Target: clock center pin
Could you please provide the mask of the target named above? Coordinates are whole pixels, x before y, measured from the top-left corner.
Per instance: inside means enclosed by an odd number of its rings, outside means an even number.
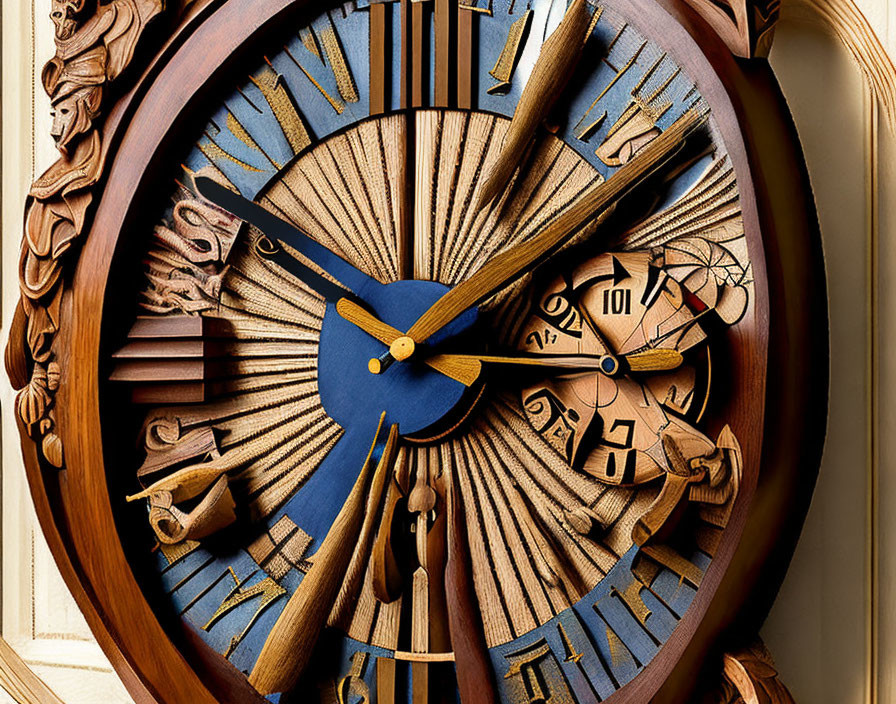
[[[415,353],[415,341],[411,338],[407,336],[403,336],[394,341],[390,346],[390,352],[396,361],[404,361],[410,358]]]

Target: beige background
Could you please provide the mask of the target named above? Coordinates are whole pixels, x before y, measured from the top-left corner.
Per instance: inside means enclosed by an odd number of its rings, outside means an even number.
[[[771,59],[793,111],[804,146],[819,207],[828,263],[832,342],[832,381],[829,438],[816,496],[791,571],[762,634],[777,659],[784,678],[800,704],[887,704],[896,700],[896,525],[887,508],[896,502],[896,469],[892,468],[893,439],[875,430],[896,427],[893,405],[877,391],[893,387],[896,356],[888,353],[887,340],[896,340],[896,311],[885,305],[892,297],[889,272],[896,272],[896,251],[890,235],[896,214],[896,165],[893,136],[881,125],[859,72],[834,40],[819,30],[783,21]],[[0,385],[0,440],[2,444],[2,578],[0,602],[3,635],[67,704],[113,704],[130,701],[93,639],[64,586],[35,524],[24,481],[13,415],[13,394],[3,375]],[[23,204],[28,185],[55,157],[49,137],[48,104],[37,80],[40,65],[53,53],[49,0],[2,0],[2,264],[0,270],[0,332],[3,342],[17,296],[16,273]],[[858,0],[891,53],[896,52],[896,0]]]

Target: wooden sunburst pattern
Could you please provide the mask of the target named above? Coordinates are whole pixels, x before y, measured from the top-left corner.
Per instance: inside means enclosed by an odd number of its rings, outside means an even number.
[[[336,661],[363,665],[356,677],[394,679],[394,666],[367,667],[366,657],[430,665],[455,659],[448,626],[452,584],[445,582],[448,505],[461,517],[476,611],[485,645],[516,702],[514,673],[560,636],[570,653],[606,656],[604,695],[625,683],[646,665],[688,609],[725,527],[739,486],[742,459],[737,439],[727,427],[714,439],[698,430],[711,388],[708,317],[728,326],[751,314],[751,276],[733,171],[722,151],[712,149],[679,178],[668,199],[622,232],[609,213],[597,213],[565,258],[485,304],[481,346],[538,354],[627,355],[660,348],[683,356],[685,363],[670,371],[610,376],[597,369],[556,374],[498,373],[479,392],[479,400],[457,428],[427,442],[401,441],[386,479],[370,485],[336,598],[327,609],[324,643],[336,641]],[[290,596],[316,568],[315,552],[324,540],[288,508],[344,434],[317,394],[318,342],[327,306],[318,294],[259,253],[266,237],[180,185],[146,255],[142,312],[112,378],[132,383],[134,401],[149,405],[142,435],[147,457],[137,473],[161,549],[158,564],[164,589],[184,618],[240,669],[249,673]],[[603,176],[558,138],[543,139],[528,157],[524,175],[484,212],[473,208],[482,176],[495,160],[508,120],[485,113],[429,110],[368,120],[307,150],[259,196],[258,202],[384,284],[399,280],[404,269],[418,278],[456,285],[500,251],[535,235]],[[409,165],[403,145],[412,130],[418,160]],[[341,686],[329,669],[318,678],[323,689]],[[406,211],[405,184],[413,183],[415,210]],[[206,166],[202,173],[228,186],[223,172]],[[223,530],[233,537],[229,543],[211,539]]]

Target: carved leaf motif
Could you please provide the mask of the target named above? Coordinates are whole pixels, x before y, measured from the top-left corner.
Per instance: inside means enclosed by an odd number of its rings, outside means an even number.
[[[18,397],[18,411],[25,423],[30,426],[39,423],[50,403],[50,395],[47,380],[47,374],[44,367],[36,365],[31,380]]]
[[[780,0],[686,0],[690,5],[708,22],[735,55],[745,58],[767,57],[770,50],[781,6]]]
[[[61,439],[57,434],[50,432],[44,436],[41,446],[45,457],[50,464],[57,468],[62,468],[64,459],[63,452],[63,445]]]
[[[23,386],[29,368],[36,362],[31,380],[21,391],[17,404],[18,412],[40,442],[45,457],[55,466],[62,467],[63,451],[61,438],[50,430],[56,425],[48,415],[59,380],[58,368],[53,361],[55,340],[61,324],[62,276],[67,254],[83,231],[92,191],[103,171],[104,155],[98,126],[107,84],[117,78],[130,62],[146,24],[164,9],[164,0],[115,0],[101,4],[94,0],[53,0],[51,18],[56,28],[56,56],[47,63],[41,77],[53,109],[52,134],[62,157],[32,184],[26,208],[25,228],[19,266],[21,300],[12,329],[6,356],[7,369],[15,386]]]

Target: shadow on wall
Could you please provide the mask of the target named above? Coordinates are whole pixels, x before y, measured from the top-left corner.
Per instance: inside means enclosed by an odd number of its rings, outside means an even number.
[[[819,212],[829,281],[831,340],[831,399],[827,444],[815,496],[793,564],[762,634],[796,700],[821,704],[864,704],[868,679],[867,556],[867,484],[869,473],[868,429],[870,396],[868,383],[869,333],[869,255],[872,242],[868,206],[868,171],[871,160],[871,123],[874,105],[868,88],[849,51],[830,33],[802,22],[784,21],[779,28],[770,59],[794,116],[806,157]]]

